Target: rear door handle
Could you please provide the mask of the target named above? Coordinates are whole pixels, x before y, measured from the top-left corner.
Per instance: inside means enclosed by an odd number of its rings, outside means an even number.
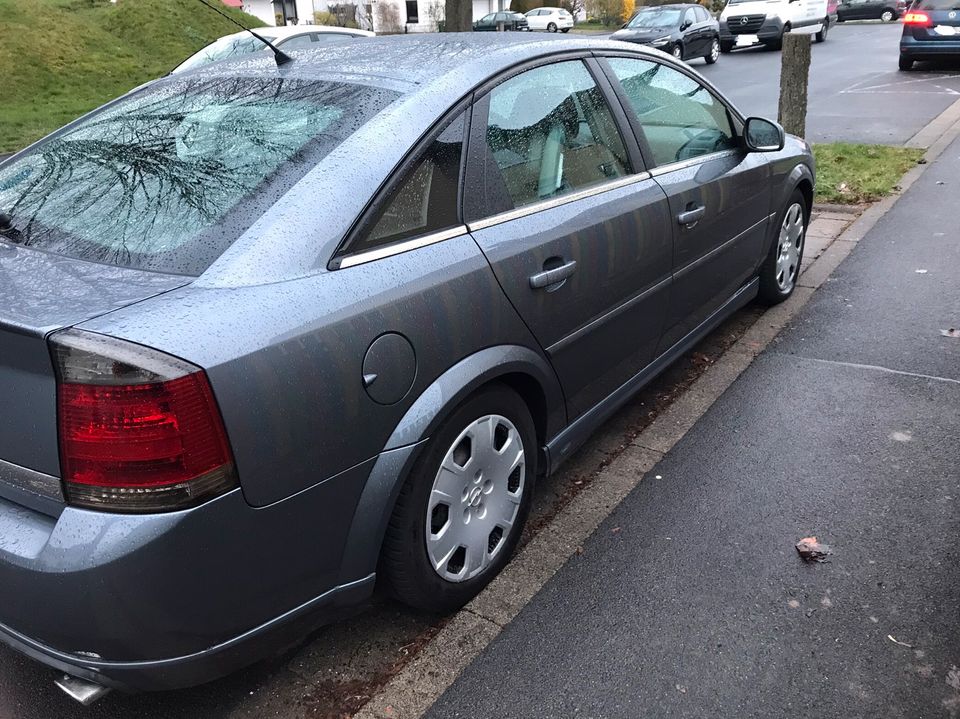
[[[677,220],[679,224],[686,226],[690,226],[695,224],[705,216],[705,206],[702,205],[695,208],[682,212],[677,215]]]
[[[572,276],[575,271],[577,262],[572,260],[558,267],[535,274],[529,277],[530,288],[539,289],[551,286],[561,282]]]

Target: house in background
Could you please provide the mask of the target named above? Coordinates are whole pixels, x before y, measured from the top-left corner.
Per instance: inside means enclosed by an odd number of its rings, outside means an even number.
[[[268,25],[301,25],[314,23],[314,0],[223,0],[224,4],[242,9],[243,11],[256,17]]]
[[[367,19],[373,31],[379,34],[434,32],[438,31],[438,23],[443,21],[445,12],[445,0],[371,0],[359,6],[359,15]],[[315,10],[323,12],[332,12],[338,5],[341,9],[340,14],[350,18],[354,17],[357,6],[347,0],[315,0]],[[477,20],[490,13],[498,10],[498,0],[472,0],[473,19]],[[504,8],[509,10],[510,0],[504,0]],[[350,9],[343,13],[345,7]],[[366,29],[368,25],[360,25]],[[244,0],[245,5],[250,0]]]

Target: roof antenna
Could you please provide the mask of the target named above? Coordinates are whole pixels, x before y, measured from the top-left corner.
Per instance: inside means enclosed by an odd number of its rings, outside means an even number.
[[[238,21],[216,7],[212,5],[205,0],[198,0],[203,4],[253,36],[272,50],[274,54],[277,67],[292,61],[292,58],[263,37],[251,29],[246,27]]]

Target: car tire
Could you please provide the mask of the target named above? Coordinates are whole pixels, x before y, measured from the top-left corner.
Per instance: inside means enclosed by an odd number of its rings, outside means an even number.
[[[404,603],[420,610],[444,614],[459,608],[481,591],[501,570],[515,550],[529,512],[537,470],[538,448],[534,422],[524,401],[508,387],[496,383],[471,396],[452,412],[430,439],[401,489],[385,535],[378,573],[388,592]],[[431,545],[431,537],[453,533],[443,544]],[[508,460],[514,450],[520,452],[513,463]],[[501,452],[507,457],[496,465]]]
[[[758,298],[763,304],[774,305],[784,301],[789,298],[795,289],[802,261],[810,209],[803,194],[799,189],[795,189],[778,216],[776,235],[759,272],[759,287]]]
[[[896,17],[896,12],[889,9],[887,9],[882,12],[880,16],[880,20],[885,23],[892,22]]]
[[[558,29],[557,25],[555,23],[551,22],[547,24],[547,31],[552,33],[556,33]]]
[[[815,34],[815,41],[818,43],[822,43],[827,39],[829,28],[829,19],[825,18],[822,23],[822,29]]]
[[[683,47],[681,43],[676,43],[671,49],[670,54],[676,59],[682,61],[683,59]]]
[[[564,28],[560,30],[562,31],[560,32],[564,33],[568,33],[570,30],[570,28]]]
[[[727,54],[733,51],[736,43],[722,42],[720,44],[720,52],[723,54]]]
[[[715,64],[719,58],[721,48],[719,40],[716,37],[711,44],[710,51],[704,57],[707,64]]]
[[[899,57],[899,61],[898,65],[900,71],[908,71],[912,70],[915,62],[912,58],[901,54]]]

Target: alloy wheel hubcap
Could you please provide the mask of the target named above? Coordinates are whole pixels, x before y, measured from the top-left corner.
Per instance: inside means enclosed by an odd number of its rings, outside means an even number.
[[[682,51],[680,47],[681,46],[675,46],[673,49],[672,53],[675,58],[680,59],[682,58]]]
[[[715,60],[718,59],[720,53],[719,42],[716,40],[714,40],[711,49],[711,59]]]
[[[446,452],[431,489],[426,516],[426,548],[432,566],[443,579],[453,582],[461,582],[474,577],[485,570],[502,549],[516,520],[525,487],[525,452],[519,432],[511,421],[500,415],[486,415],[470,424],[457,438]]]
[[[786,212],[780,231],[778,243],[778,255],[776,265],[776,279],[781,292],[788,292],[794,285],[799,267],[799,261],[804,239],[804,216],[803,209],[799,203],[793,203]]]

